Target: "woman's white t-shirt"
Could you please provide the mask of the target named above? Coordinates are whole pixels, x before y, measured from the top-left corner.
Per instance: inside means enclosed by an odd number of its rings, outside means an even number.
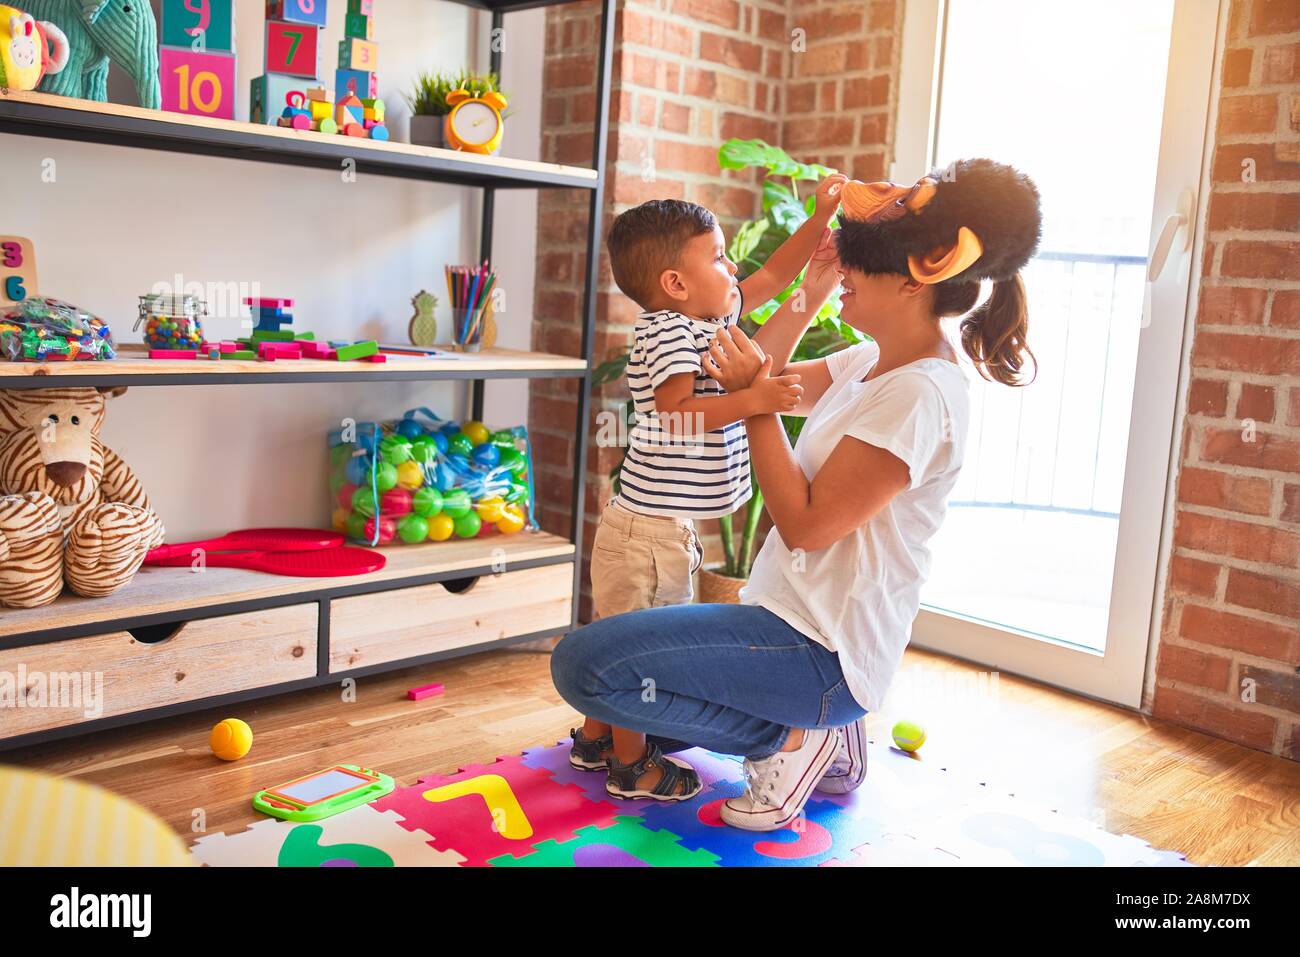
[[[796,554],[787,548],[774,527],[753,564],[748,584],[739,595],[741,603],[766,607],[804,635],[836,652],[850,692],[864,709],[877,712],[903,655],[919,605],[919,593],[931,569],[927,542],[945,517],[947,497],[957,478],[963,458],[969,418],[967,378],[955,362],[935,358],[920,359],[865,382],[860,381],[879,359],[875,343],[862,343],[826,357],[832,383],[808,415],[793,454],[810,482],[843,438],[850,437],[891,452],[908,466],[911,483],[866,523],[823,549]]]

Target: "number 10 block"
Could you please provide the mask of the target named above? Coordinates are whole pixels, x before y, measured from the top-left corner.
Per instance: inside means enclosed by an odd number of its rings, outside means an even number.
[[[219,53],[199,53],[186,48],[164,47],[160,49],[160,75],[163,110],[195,115],[234,119],[235,59],[234,55]]]

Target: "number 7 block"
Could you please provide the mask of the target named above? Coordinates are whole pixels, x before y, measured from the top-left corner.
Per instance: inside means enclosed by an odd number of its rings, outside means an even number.
[[[265,61],[266,73],[315,78],[318,71],[319,27],[278,21],[266,21]]]

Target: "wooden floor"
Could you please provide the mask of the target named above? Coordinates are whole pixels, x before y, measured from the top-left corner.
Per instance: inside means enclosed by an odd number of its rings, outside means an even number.
[[[1,754],[0,760],[92,781],[146,804],[182,833],[240,830],[258,818],[248,802],[255,791],[340,761],[382,769],[407,786],[425,774],[443,773],[566,737],[575,715],[551,687],[547,652],[501,651],[361,680],[353,702],[344,702],[342,690],[332,686]],[[928,653],[909,650],[883,713],[868,718],[872,739],[886,740],[893,722],[901,718],[924,721],[930,736],[919,756],[961,776],[996,784],[1021,797],[1089,818],[1113,832],[1134,834],[1158,848],[1179,850],[1199,865],[1300,865],[1300,765],[1003,674],[994,681],[973,666]],[[252,725],[256,740],[250,756],[231,764],[214,759],[207,746],[207,732],[218,719],[239,716]],[[416,702],[405,700],[406,689],[434,681],[445,683],[445,695]]]

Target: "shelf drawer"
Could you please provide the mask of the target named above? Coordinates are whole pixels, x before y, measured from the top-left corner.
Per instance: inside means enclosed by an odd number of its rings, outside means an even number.
[[[160,641],[142,641],[125,631],[0,650],[0,719],[0,739],[167,705],[312,677],[316,674],[318,604],[308,603],[184,622]],[[23,706],[16,707],[3,685],[10,682]]]
[[[332,600],[330,615],[330,673],[336,673],[566,626],[571,622],[573,563],[564,563],[480,577],[464,590],[450,591],[441,583]]]

